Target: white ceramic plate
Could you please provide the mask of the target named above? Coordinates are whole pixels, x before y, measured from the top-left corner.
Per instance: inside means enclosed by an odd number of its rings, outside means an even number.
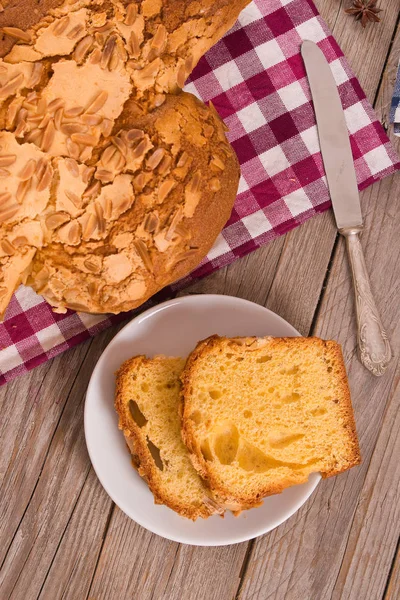
[[[216,333],[229,336],[296,336],[300,335],[291,325],[274,313],[256,304],[238,298],[220,295],[194,295],[168,301],[145,312],[128,323],[113,339],[103,353],[94,370],[87,391],[85,409],[85,433],[88,450],[94,468],[101,483],[111,498],[128,516],[147,529],[163,537],[182,543],[209,546],[225,545],[245,541],[270,531],[294,514],[310,496],[320,480],[320,474],[312,474],[307,483],[287,489],[282,494],[266,498],[262,507],[243,512],[238,518],[228,512],[223,520],[218,515],[192,522],[179,516],[167,507],[154,504],[153,497],[146,484],[134,470],[122,435],[117,426],[117,416],[114,410],[114,374],[123,361],[135,355],[142,354],[149,356],[160,354],[186,357],[198,341]]]

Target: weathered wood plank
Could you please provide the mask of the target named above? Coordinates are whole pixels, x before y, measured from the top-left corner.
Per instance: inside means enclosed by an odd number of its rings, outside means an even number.
[[[362,490],[350,533],[342,564],[333,592],[334,598],[350,598],[357,597],[382,598],[400,534],[400,466],[398,460],[400,452],[400,423],[399,416],[400,394],[398,375],[389,394],[388,403],[381,429]],[[371,239],[369,229],[364,235],[363,243],[367,250],[366,255],[370,257],[369,265],[379,286],[375,291],[380,307],[385,319],[396,310],[396,300],[399,296],[400,278],[399,253],[391,251],[392,242],[400,232],[400,225],[395,226],[393,222],[400,220],[396,210],[397,204],[393,201],[400,192],[400,178],[396,176],[394,190],[390,185],[387,195],[396,194],[384,208],[382,200],[377,198],[371,218],[373,225],[380,219],[386,232],[387,244],[384,262],[380,261],[373,250],[380,240]],[[383,77],[377,107],[378,115],[383,123],[388,121],[387,117],[400,50],[400,25],[399,25]],[[394,329],[389,329],[394,347],[395,360],[398,359],[400,329],[397,322]],[[382,270],[389,281],[390,294],[386,296],[381,288]],[[400,141],[392,135],[392,143],[400,150]]]
[[[75,505],[80,495],[82,487],[90,468],[83,432],[83,402],[88,380],[101,352],[116,332],[111,330],[97,336],[93,351],[87,354],[86,359],[82,354],[79,377],[71,377],[71,359],[68,364],[68,354],[62,356],[59,362],[65,361],[65,367],[59,370],[54,362],[54,374],[50,366],[51,379],[46,380],[46,392],[50,399],[47,403],[47,410],[51,412],[51,401],[56,404],[55,390],[62,389],[60,378],[70,379],[70,392],[55,433],[45,439],[44,443],[49,444],[41,472],[36,474],[37,482],[28,506],[25,511],[6,555],[0,575],[0,598],[37,598]],[[46,433],[46,414],[38,425],[44,437]],[[25,455],[26,470],[30,468],[29,450]],[[86,540],[85,551],[88,551],[89,540]]]
[[[325,590],[326,581],[332,587],[335,582],[336,575],[330,564],[330,554],[343,553],[348,533],[348,524],[341,516],[347,512],[346,493],[354,487],[354,483],[347,473],[338,478],[322,482],[310,499],[299,512],[274,531],[256,540],[253,547],[247,570],[243,577],[237,598],[241,600],[245,599],[260,600],[275,600],[307,598],[320,600],[331,597]],[[330,518],[334,509],[341,515],[339,519],[335,516],[336,526],[325,530],[325,524]],[[315,565],[319,557],[324,557],[324,567]],[[354,474],[356,478],[361,475]]]
[[[275,310],[288,311],[298,302],[302,303],[290,319],[294,326],[304,330],[310,327],[331,252],[331,247],[326,248],[318,240],[325,239],[328,230],[334,230],[330,215],[321,215],[283,238],[276,240],[271,244],[235,263],[225,270],[216,272],[212,277],[197,282],[181,293],[225,293],[252,299]],[[118,546],[118,556],[132,554],[117,535],[110,542],[108,532],[90,594],[98,598],[106,598],[107,581],[114,590],[116,585],[121,593],[135,590],[141,599],[149,597],[176,599],[181,598],[186,580],[191,582],[189,594],[198,589],[201,598],[232,598],[231,589],[227,590],[227,582],[233,586],[239,583],[240,566],[246,552],[246,544],[229,548],[207,549],[182,547],[179,553],[181,563],[171,564],[172,572],[165,573],[153,569],[154,551],[146,553],[146,559],[143,567],[149,574],[144,583],[136,564],[131,561],[115,564],[112,557]],[[277,275],[285,281],[289,291],[285,308],[281,298],[274,296],[270,305],[269,292]],[[157,556],[165,554],[165,541],[156,537]],[[110,533],[114,519],[127,519],[117,511],[111,519]],[[319,267],[320,276],[310,279],[309,274]],[[215,571],[215,563],[220,568],[212,579],[204,575]],[[169,586],[164,592],[162,587],[169,577]],[[138,526],[132,523],[128,526],[135,532]],[[297,292],[302,285],[302,295]],[[121,533],[123,528],[116,528]],[[188,594],[188,600],[193,598]]]
[[[153,535],[131,521],[117,508],[113,515],[89,595],[97,600],[108,598],[111,590],[122,597],[130,597],[134,592],[142,600],[153,598],[184,599],[191,600],[198,598],[233,597],[239,581],[238,577],[248,544],[242,544],[225,548],[205,549],[179,545]],[[250,255],[225,270],[218,271],[208,278],[197,282],[181,293],[224,293],[254,299],[263,304],[267,292],[272,282],[283,245],[283,238],[259,250],[265,268],[258,270],[253,268],[254,255]],[[137,547],[141,548],[140,555],[135,552]],[[244,263],[243,268],[238,268],[239,262]],[[214,573],[211,579],[209,573]]]
[[[75,599],[82,599],[86,598],[97,562],[107,525],[113,506],[112,502],[103,489],[94,472],[91,468],[85,481],[69,522],[48,572],[43,586],[38,597],[42,600],[54,599],[61,600],[66,598]]]
[[[336,230],[331,212],[319,215],[252,254],[237,261],[227,268],[216,272],[208,278],[196,282],[181,292],[181,295],[196,293],[212,293],[227,294],[245,298],[267,307],[286,319],[303,334],[307,335],[318,301],[336,235]]]
[[[264,305],[275,276],[285,242],[283,235],[269,244],[238,260],[226,268],[216,271],[208,277],[197,281],[179,292],[179,296],[202,293],[231,295],[250,300],[259,304]]]
[[[385,377],[378,379],[369,374],[358,361],[355,352],[355,330],[354,305],[348,265],[342,240],[338,246],[314,331],[318,336],[338,339],[343,345],[349,376],[364,461],[363,465],[331,482],[323,482],[314,496],[301,512],[277,530],[255,542],[249,566],[241,584],[239,599],[292,598],[381,598],[399,532],[397,524],[390,533],[382,526],[382,521],[392,524],[399,492],[399,476],[396,459],[391,455],[398,440],[398,429],[392,425],[398,399],[394,394],[398,381],[396,374],[400,347],[399,310],[397,299],[400,277],[400,249],[393,244],[400,234],[400,220],[396,207],[400,189],[399,177],[393,177],[384,181],[363,193],[363,205],[367,229],[362,239],[372,282],[384,321],[391,336],[395,357]],[[391,475],[385,481],[390,490],[390,498],[384,499],[385,489],[380,477],[387,477],[389,471]],[[381,89],[380,98],[388,97],[388,89]],[[368,575],[363,574],[367,561]]]
[[[400,533],[400,464],[398,458],[400,454],[400,389],[398,386],[394,395],[389,401],[389,405],[384,417],[381,430],[358,502],[343,560],[333,591],[332,597],[336,599],[369,598],[368,599],[382,598]]]
[[[146,563],[144,569],[154,576],[143,581],[141,573],[137,568],[137,564],[130,559],[132,551],[124,546],[126,539],[130,540],[137,537],[136,530],[142,531],[140,527],[130,521],[118,510],[114,513],[90,594],[100,598],[107,588],[107,581],[113,589],[118,589],[123,595],[125,588],[135,590],[145,598],[157,591],[156,597],[161,597],[162,586],[169,580],[169,587],[173,586],[166,597],[175,598],[180,597],[185,580],[190,577],[194,587],[204,593],[225,594],[227,587],[227,581],[237,586],[241,562],[245,555],[246,545],[234,546],[228,550],[224,548],[208,551],[183,547],[179,554],[182,565],[175,565],[173,573],[155,570]],[[256,299],[261,303],[265,303],[265,291],[271,287],[284,242],[282,238],[260,250],[264,271],[257,265],[253,268],[250,263],[256,259],[255,254],[246,257],[247,268],[238,269],[239,261],[228,270],[237,270],[233,277],[221,277],[222,272],[218,272],[211,278],[218,283],[215,288],[207,285],[208,279],[197,283],[189,290],[196,293],[203,290],[195,289],[205,285],[208,292],[218,291],[253,298],[255,293],[260,295]],[[302,260],[298,259],[292,262],[290,273],[295,274],[303,262],[309,265],[313,263],[316,248],[308,243],[306,252],[302,254]],[[171,544],[146,532],[159,550],[149,552],[146,561],[153,563],[155,555],[165,556],[164,544]],[[74,598],[74,587],[77,573],[72,573],[68,578],[70,588],[64,590],[65,598]],[[321,282],[310,285],[310,281],[305,280],[305,289],[314,291],[314,307],[318,299]],[[203,580],[205,573],[214,572],[216,561],[220,567],[219,577]],[[307,223],[304,227],[309,230],[317,221],[329,223],[325,215]],[[63,552],[67,555],[70,551],[70,545],[76,541],[72,531],[70,541],[63,544]],[[116,565],[112,559],[115,552],[118,557],[127,555],[127,563],[120,558]],[[129,526],[129,537],[120,539],[118,535]],[[52,581],[57,575],[57,569],[51,569],[48,578]],[[118,519],[118,523],[125,520],[127,525],[114,528],[114,519]],[[234,563],[237,568],[236,579],[231,568]],[[110,532],[115,529],[118,532],[109,539]],[[309,311],[309,323],[311,323],[313,311]],[[295,280],[292,285],[295,290],[299,283]],[[68,566],[61,577],[65,579]],[[85,545],[85,538],[81,536],[82,544]],[[245,294],[248,289],[252,290],[250,295]],[[76,510],[82,510],[78,503]],[[305,233],[306,237],[315,238]],[[328,253],[324,260],[329,260]],[[300,229],[291,233],[297,234]],[[207,582],[211,589],[207,590]],[[202,568],[197,568],[201,562]],[[285,271],[290,268],[287,264]]]
[[[162,597],[166,600],[200,600],[225,598],[231,600],[234,596],[239,584],[239,578],[241,567],[243,563],[243,553],[248,544],[239,544],[222,548],[197,548],[181,546],[176,558],[170,579]],[[196,574],[195,578],[191,578],[191,574]],[[203,565],[206,567],[203,571]]]
[[[302,335],[308,335],[313,318],[319,299],[336,236],[336,229],[333,218],[332,213],[328,212],[318,216],[305,223],[302,227],[292,231],[286,236],[284,249],[271,287],[266,306],[287,320],[296,327]]]
[[[0,390],[1,414],[0,434],[2,450],[0,457],[0,470],[1,476],[0,499],[0,564],[1,564],[27,506],[38,479],[52,438],[57,426],[74,379],[78,375],[81,363],[88,350],[88,344],[84,344],[59,356],[51,363],[47,363],[27,374],[11,382]]]
[[[387,587],[385,595],[383,600],[397,600],[400,596],[400,539],[399,541],[397,551],[392,567],[392,571],[389,579],[387,583]]]
[[[322,510],[314,521],[312,510],[299,522],[292,518],[284,527],[290,530],[290,535],[280,540],[280,530],[257,540],[254,545],[254,552],[248,569],[242,581],[240,599],[264,599],[268,590],[268,597],[291,599],[302,597],[331,598],[343,557],[347,555],[346,544],[355,512],[361,510],[357,505],[358,497],[362,490],[388,398],[392,397],[396,381],[400,343],[398,295],[400,255],[399,248],[393,250],[393,239],[400,235],[400,220],[391,218],[400,189],[400,184],[387,180],[366,193],[367,206],[370,210],[367,225],[371,224],[378,195],[380,199],[380,214],[386,213],[389,223],[381,223],[369,229],[364,239],[369,266],[375,259],[377,266],[386,263],[384,279],[378,266],[370,269],[372,283],[378,289],[377,302],[382,308],[382,317],[391,334],[393,347],[396,356],[384,378],[378,379],[369,374],[359,362],[355,353],[354,309],[346,260],[341,243],[334,262],[314,333],[322,337],[338,339],[343,345],[349,377],[364,462],[361,466],[338,478],[333,482],[321,482],[315,500]],[[386,555],[381,543],[376,545],[385,556],[386,566],[390,568],[392,547],[398,540],[392,538]],[[351,597],[380,598],[379,594],[364,596],[360,594]],[[377,525],[375,532],[375,543],[381,536]],[[274,543],[278,535],[279,544]],[[360,545],[361,559],[363,549]]]
[[[177,544],[153,535],[127,518],[120,510],[115,508],[89,597],[98,600],[107,600],[112,597],[129,598],[135,597],[145,600],[155,599],[204,600],[204,598],[232,598],[238,585],[238,580],[234,573],[239,573],[246,544],[235,545],[223,548],[201,548]]]

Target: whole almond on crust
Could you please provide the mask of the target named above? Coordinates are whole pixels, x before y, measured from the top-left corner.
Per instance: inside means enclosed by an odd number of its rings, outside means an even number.
[[[70,20],[69,16],[66,16],[60,19],[61,20],[56,21],[53,27],[53,31],[54,35],[58,36],[62,34],[66,29],[68,26],[70,22]]]
[[[9,104],[7,112],[6,121],[6,127],[8,130],[12,129],[12,128],[14,124],[18,113],[24,101],[24,97],[14,99],[10,104]]]
[[[90,239],[90,238],[93,234],[97,228],[98,223],[97,220],[96,215],[92,213],[90,213],[86,215],[86,218],[85,223],[82,227],[82,235],[83,239]]]
[[[100,190],[101,186],[100,181],[96,181],[91,185],[87,188],[83,194],[83,198],[86,198],[91,197],[97,195]]]
[[[85,133],[88,131],[88,127],[85,125],[77,122],[75,123],[69,123],[61,125],[60,129],[62,133],[63,133],[68,136],[72,136],[72,134],[79,133]]]
[[[20,73],[10,79],[5,85],[0,88],[0,98],[5,99],[9,96],[13,94],[16,90],[22,86],[24,82],[24,77],[23,73]]]
[[[58,212],[60,213],[55,213],[51,214],[46,217],[45,222],[47,229],[52,230],[56,229],[62,225],[70,219],[70,216],[66,213]]]
[[[18,247],[24,246],[28,244],[28,239],[24,236],[18,236],[12,240],[12,243],[15,248],[20,248]]]
[[[37,180],[36,190],[39,192],[45,189],[50,186],[52,179],[53,175],[53,171],[51,167],[48,162],[44,160],[42,169],[39,176],[38,171],[36,171],[38,182]],[[38,165],[39,167],[39,162]]]
[[[54,120],[50,120],[48,123],[44,132],[41,144],[41,148],[44,152],[48,152],[52,145],[55,137],[56,128],[55,130]]]
[[[76,62],[81,62],[85,57],[92,47],[94,43],[94,39],[90,34],[81,39],[75,48],[74,54],[74,58]]]
[[[65,163],[69,172],[75,177],[79,177],[79,168],[78,164],[75,159],[70,158],[66,158],[68,159],[65,159]]]
[[[82,207],[82,198],[73,192],[69,190],[64,190],[64,192],[66,196],[74,205],[77,209],[81,209]]]
[[[10,166],[15,163],[16,159],[17,158],[15,154],[8,154],[6,155],[0,155],[0,167],[6,167]]]
[[[67,118],[74,118],[80,116],[84,111],[84,107],[80,106],[75,106],[64,110],[64,117]]]
[[[23,181],[25,181],[31,179],[31,178],[35,172],[36,168],[36,162],[34,159],[30,159],[26,164],[23,169],[19,172],[18,177]]]
[[[138,140],[142,139],[144,137],[144,133],[143,130],[137,129],[131,129],[123,132],[124,136],[124,139],[126,139],[129,145],[130,145]]]
[[[5,239],[1,241],[0,245],[3,252],[8,255],[12,255],[15,254],[15,247],[6,239]]]
[[[79,145],[88,146],[94,147],[97,143],[97,141],[96,137],[90,134],[86,133],[73,133],[70,137],[72,141],[73,142]]]
[[[154,212],[147,215],[144,222],[144,230],[150,233],[154,233],[155,232],[157,228],[159,223],[159,219],[156,213],[154,213]]]
[[[57,98],[55,99],[49,103],[48,107],[48,111],[51,112],[55,113],[57,110],[58,109],[65,106],[65,100],[62,98]]]
[[[18,213],[20,208],[19,204],[14,203],[0,208],[0,222],[4,222],[15,217],[17,213]]]
[[[126,157],[128,150],[126,143],[119,137],[115,136],[114,136],[110,138],[110,139],[112,143],[121,153],[124,157]]]
[[[174,188],[176,185],[176,181],[171,179],[168,179],[163,182],[159,188],[158,193],[158,200],[159,202],[163,202],[171,192]]]
[[[24,180],[19,183],[16,193],[16,199],[19,204],[22,204],[30,188],[32,183],[30,177],[28,180]]]
[[[77,245],[81,240],[81,226],[77,220],[73,220],[59,228],[57,233],[60,240],[67,245]]]
[[[146,163],[146,167],[152,170],[156,168],[159,164],[163,158],[165,154],[165,149],[163,148],[157,148],[151,155],[147,160]]]
[[[126,15],[124,21],[125,25],[129,26],[133,25],[136,19],[137,15],[137,7],[135,3],[132,3],[127,6],[126,11]]]
[[[146,245],[142,240],[138,239],[134,241],[134,245],[145,267],[148,271],[152,272],[153,268],[153,267],[150,255],[148,249]]]
[[[84,26],[82,24],[78,24],[70,30],[67,35],[68,38],[72,40],[78,38],[85,30]]]
[[[94,99],[89,105],[86,109],[86,113],[90,114],[97,113],[104,105],[107,101],[108,97],[108,92],[104,90],[97,94],[97,95]]]
[[[40,83],[42,76],[43,71],[43,67],[41,64],[37,63],[33,63],[32,71],[31,76],[28,82],[28,87],[32,88],[36,86]]]

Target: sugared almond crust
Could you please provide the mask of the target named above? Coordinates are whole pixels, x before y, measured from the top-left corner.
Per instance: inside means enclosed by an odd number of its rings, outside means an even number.
[[[124,311],[139,305],[161,288],[189,272],[205,256],[229,216],[236,193],[239,174],[238,162],[225,137],[224,126],[213,107],[207,107],[191,95],[178,92],[203,53],[231,26],[248,0],[209,2],[150,0],[134,3],[113,0],[23,3],[10,0],[0,16],[3,38],[0,44],[0,185],[0,312],[4,311],[16,286],[22,281],[44,296],[60,313],[69,308],[96,313]]]

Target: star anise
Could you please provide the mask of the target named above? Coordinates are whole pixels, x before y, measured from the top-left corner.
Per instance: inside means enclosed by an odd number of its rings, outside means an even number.
[[[355,17],[356,20],[360,20],[363,28],[365,28],[368,21],[373,22],[380,22],[380,19],[377,14],[383,10],[376,7],[377,0],[353,0],[353,4],[351,8],[345,10],[346,13]]]

